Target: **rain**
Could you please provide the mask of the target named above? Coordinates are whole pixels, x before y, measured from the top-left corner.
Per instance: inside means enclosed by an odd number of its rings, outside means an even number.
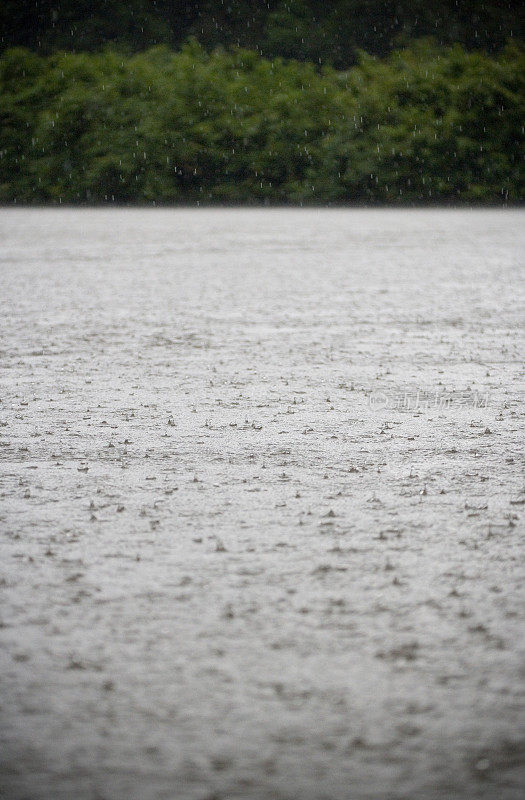
[[[523,795],[525,756],[524,691],[523,426],[524,417],[523,12],[516,3],[380,2],[289,0],[208,2],[39,0],[29,5],[7,0],[0,11],[0,298],[0,798],[19,800],[516,800]]]

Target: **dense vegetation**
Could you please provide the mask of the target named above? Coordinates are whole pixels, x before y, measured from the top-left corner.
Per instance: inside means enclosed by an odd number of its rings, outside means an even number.
[[[194,0],[40,0],[3,0],[0,4],[0,50],[21,45],[44,54],[59,50],[75,52],[96,51],[109,44],[129,53],[143,50],[157,43],[178,49],[189,37],[194,37],[206,48],[237,46],[256,50],[269,59],[278,56],[329,64],[341,70],[355,64],[359,49],[381,56],[417,37],[434,36],[440,45],[459,43],[467,49],[499,50],[510,37],[523,38],[524,4],[517,0],[373,0]]]
[[[525,54],[515,43],[496,55],[465,51],[458,45],[446,49],[429,40],[422,40],[381,60],[362,54],[357,65],[344,72],[290,60],[264,59],[254,51],[218,49],[210,53],[192,40],[175,54],[163,45],[129,57],[111,50],[89,54],[58,53],[43,57],[24,49],[9,49],[0,59],[0,202],[318,202],[512,202],[524,198],[522,170]]]

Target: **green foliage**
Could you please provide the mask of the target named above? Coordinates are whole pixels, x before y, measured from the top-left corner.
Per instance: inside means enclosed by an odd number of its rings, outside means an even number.
[[[523,51],[513,46],[508,48],[496,60],[481,54],[466,54],[458,45],[445,51],[428,41],[419,41],[407,49],[393,54],[384,62],[362,55],[359,66],[345,75],[345,86],[356,102],[353,122],[323,140],[324,166],[319,171],[326,176],[323,199],[332,201],[368,199],[381,202],[404,201],[467,201],[496,202],[500,199],[516,201],[524,198],[523,174],[520,168],[523,155],[523,124],[525,63]]]
[[[45,55],[62,49],[73,52],[96,51],[110,45],[128,53],[140,51],[158,44],[179,48],[189,37],[195,37],[206,49],[235,46],[252,49],[269,58],[278,56],[329,64],[339,69],[348,67],[356,62],[356,52],[360,49],[382,57],[413,39],[431,35],[443,46],[458,42],[466,48],[494,52],[501,48],[509,37],[523,38],[524,4],[518,0],[387,0],[331,0],[322,4],[315,0],[178,0],[3,0],[0,4],[0,50],[22,45]]]
[[[207,51],[193,39],[175,54],[162,45],[131,56],[112,50],[94,53],[58,53],[42,58],[24,49],[7,50],[0,59],[0,202],[196,202],[274,203],[381,202],[485,202],[518,201],[524,197],[521,161],[523,153],[524,51],[513,44],[497,56],[465,52],[459,45],[446,49],[422,39],[382,60],[362,54],[358,65],[344,72],[277,58],[270,60],[246,49]]]

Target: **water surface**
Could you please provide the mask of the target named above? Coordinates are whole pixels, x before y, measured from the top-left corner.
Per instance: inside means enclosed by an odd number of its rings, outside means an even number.
[[[1,788],[13,800],[117,800],[243,798],[250,800],[404,800],[408,798],[519,798],[525,748],[523,697],[522,423],[523,417],[522,329],[524,218],[522,211],[236,210],[15,210],[1,210],[0,537]]]

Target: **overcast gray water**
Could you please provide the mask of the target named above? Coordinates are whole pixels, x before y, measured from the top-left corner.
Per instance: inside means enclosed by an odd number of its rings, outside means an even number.
[[[407,800],[449,798],[521,799],[525,750],[524,684],[523,437],[523,268],[525,217],[523,211],[239,210],[4,210],[0,211],[0,295],[2,306],[0,352],[0,796],[9,800]]]

